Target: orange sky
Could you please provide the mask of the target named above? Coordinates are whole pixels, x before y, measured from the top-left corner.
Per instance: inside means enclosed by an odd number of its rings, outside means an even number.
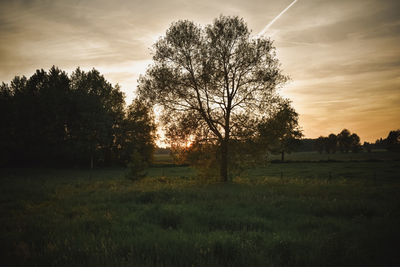
[[[360,135],[362,141],[373,141],[378,138],[387,136],[389,131],[400,127],[400,0],[299,0],[267,30],[266,35],[273,39],[285,73],[293,80],[281,90],[282,95],[289,97],[300,116],[300,122],[306,137],[316,137],[340,132],[344,127]],[[144,73],[147,65],[151,62],[150,47],[158,37],[164,34],[171,22],[181,19],[189,19],[203,25],[208,24],[221,14],[242,16],[254,34],[258,33],[275,17],[293,1],[289,0],[262,1],[258,0],[232,0],[222,1],[210,0],[192,1],[176,0],[172,1],[152,0],[83,1],[75,0],[56,1],[46,0],[1,0],[0,8],[0,80],[8,83],[16,75],[31,76],[38,67],[48,70],[53,64],[70,73],[78,66],[84,69],[96,68],[112,83],[119,83],[126,94],[128,104],[134,97],[138,76]]]

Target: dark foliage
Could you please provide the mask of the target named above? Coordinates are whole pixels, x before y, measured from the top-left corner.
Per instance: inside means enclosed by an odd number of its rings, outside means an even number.
[[[134,148],[143,153],[144,157],[150,160],[153,149],[155,136],[153,117],[149,115],[150,110],[136,103],[125,110],[124,96],[118,85],[113,86],[95,69],[85,72],[77,68],[70,77],[63,71],[53,66],[49,71],[38,70],[29,78],[16,76],[9,85],[4,83],[0,87],[0,166],[11,165],[21,166],[28,165],[78,165],[82,166],[107,165],[118,163],[127,164]]]
[[[285,152],[289,153],[295,150],[299,145],[300,138],[303,136],[300,128],[298,124],[298,115],[296,111],[291,107],[288,101],[282,103],[275,113],[269,118],[265,120],[258,125],[259,137],[261,146],[266,147],[269,152],[281,154],[281,160],[284,161],[284,156]]]
[[[362,150],[362,146],[360,142],[360,137],[355,133],[351,134],[347,129],[343,129],[338,135],[332,133],[327,137],[321,136],[316,139],[305,139],[301,140],[301,144],[298,151],[317,151],[320,153],[326,152],[328,154],[334,154],[338,150],[343,153],[347,153],[351,151],[351,152],[356,153]]]
[[[386,140],[387,149],[391,151],[393,151],[400,152],[400,129],[396,130],[390,131]]]

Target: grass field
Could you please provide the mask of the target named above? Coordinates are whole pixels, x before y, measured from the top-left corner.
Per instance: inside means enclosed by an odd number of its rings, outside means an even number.
[[[340,153],[340,152],[328,154],[324,153],[321,154],[317,152],[305,152],[285,153],[285,160],[290,161],[351,161],[385,161],[400,160],[400,153],[390,152],[383,150],[375,150],[369,153],[365,152],[355,153]],[[271,160],[280,160],[282,155],[278,154],[273,154],[269,156]]]
[[[1,216],[0,249],[2,266],[225,266],[400,266],[398,243],[400,239],[400,160],[383,152],[376,153],[377,161],[367,159],[356,161],[343,157],[343,162],[307,162],[273,163],[247,171],[228,184],[198,182],[196,172],[189,167],[169,167],[162,164],[149,170],[146,178],[138,182],[133,182],[125,178],[125,169],[69,170],[45,169],[0,169],[0,202]],[[313,154],[297,154],[298,158],[318,158]],[[169,158],[164,158],[158,162],[167,163]]]

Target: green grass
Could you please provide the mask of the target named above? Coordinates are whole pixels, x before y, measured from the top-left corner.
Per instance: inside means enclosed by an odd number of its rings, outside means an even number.
[[[155,154],[154,156],[154,160],[155,164],[160,165],[162,165],[173,164],[173,160],[171,156],[172,155],[166,154]]]
[[[338,161],[336,162],[361,161],[371,162],[378,161],[400,161],[400,153],[385,151],[387,150],[374,150],[371,152],[348,153],[344,153],[338,152],[329,154],[325,153],[325,152],[321,154],[315,151],[313,152],[303,152],[285,153],[285,161],[293,162],[327,162]],[[168,154],[155,154],[154,157],[155,166],[169,166],[173,165],[173,161],[172,157]],[[269,161],[281,161],[281,154],[271,154],[267,157]]]
[[[149,177],[135,183],[125,178],[125,169],[72,170],[32,169],[0,169],[0,249],[2,266],[232,266],[399,266],[400,262],[397,243],[400,238],[400,202],[399,161],[373,162],[350,162],[271,164],[248,171],[229,184],[201,183],[195,179],[197,173],[188,167],[160,167],[148,169]]]

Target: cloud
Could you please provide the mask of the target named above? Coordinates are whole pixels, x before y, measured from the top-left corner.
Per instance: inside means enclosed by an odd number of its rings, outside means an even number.
[[[282,90],[283,95],[292,99],[296,109],[300,114],[300,121],[307,136],[314,137],[331,132],[337,132],[346,127],[359,133],[361,137],[370,140],[386,135],[389,130],[398,128],[400,93],[399,67],[400,49],[400,20],[398,13],[400,2],[396,0],[337,0],[333,1],[319,0],[300,0],[267,30],[275,41],[278,55],[285,73],[292,77],[293,82]],[[115,0],[67,0],[54,1],[48,0],[2,0],[0,4],[0,81],[8,82],[16,75],[30,75],[38,68],[49,69],[53,64],[71,73],[78,65],[85,69],[98,68],[113,84],[120,83],[128,98],[133,98],[138,76],[143,73],[151,60],[150,47],[172,22],[181,19],[190,19],[202,25],[208,24],[221,14],[242,16],[254,33],[258,32],[278,14],[293,1],[261,0],[186,1],[182,0],[161,1],[157,0]]]

